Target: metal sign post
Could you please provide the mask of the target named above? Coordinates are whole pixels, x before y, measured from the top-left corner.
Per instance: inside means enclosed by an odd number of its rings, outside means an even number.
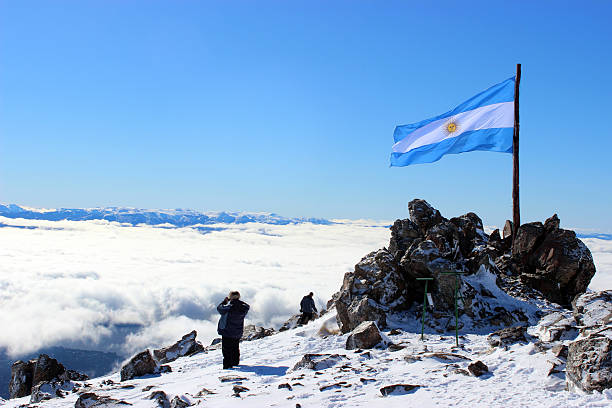
[[[421,281],[425,281],[425,286],[424,297],[423,308],[422,323],[422,327],[421,340],[425,339],[424,338],[424,328],[426,312],[427,303],[428,295],[427,289],[429,280],[430,281],[434,279],[432,278],[416,278],[416,280]]]
[[[465,274],[467,272],[452,271],[454,272],[442,272],[442,275],[454,275],[455,277],[455,289],[454,293],[455,309],[455,326],[456,344],[457,348],[459,346],[458,335],[458,280],[458,276],[461,275]]]

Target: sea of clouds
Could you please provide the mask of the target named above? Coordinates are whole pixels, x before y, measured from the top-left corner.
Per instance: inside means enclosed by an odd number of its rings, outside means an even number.
[[[252,306],[246,322],[277,328],[291,315],[298,313],[300,299],[313,290],[319,309],[339,289],[343,276],[366,253],[388,244],[389,232],[384,223],[348,221],[330,225],[301,224],[273,225],[256,223],[207,225],[204,230],[168,226],[133,226],[100,220],[88,221],[53,221],[0,218],[0,287],[0,346],[14,357],[53,345],[76,348],[110,351],[125,355],[146,347],[170,344],[192,329],[198,330],[199,338],[205,343],[216,337],[217,305],[231,289],[239,290],[244,300]]]
[[[125,356],[144,348],[171,344],[187,332],[196,329],[205,345],[216,336],[217,304],[233,289],[239,290],[244,300],[252,306],[246,322],[277,328],[289,317],[298,312],[301,297],[313,290],[319,308],[324,308],[326,302],[341,285],[343,276],[367,253],[387,245],[390,235],[387,222],[337,220],[331,225],[300,224],[276,225],[255,223],[207,225],[204,229],[146,225],[134,226],[101,220],[85,221],[53,221],[0,218],[0,275],[0,347],[15,357],[53,345],[92,350],[112,351]],[[586,237],[585,242],[593,253],[598,271],[590,286],[593,290],[612,289],[612,241]]]

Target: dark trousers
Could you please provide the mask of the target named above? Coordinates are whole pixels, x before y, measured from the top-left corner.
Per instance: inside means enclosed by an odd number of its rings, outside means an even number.
[[[309,313],[303,312],[299,319],[298,320],[297,324],[302,324],[302,325],[306,324],[314,318],[314,313]]]
[[[240,354],[239,346],[240,338],[233,338],[222,336],[222,344],[223,364],[223,368],[229,368],[233,366],[237,366],[239,364]]]

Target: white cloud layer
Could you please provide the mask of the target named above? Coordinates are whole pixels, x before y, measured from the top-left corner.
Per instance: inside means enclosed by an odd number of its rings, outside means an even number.
[[[133,227],[105,221],[48,221],[0,218],[0,222],[9,226],[0,228],[0,345],[13,357],[51,345],[118,352],[124,355],[152,346],[168,345],[195,328],[204,343],[216,336],[217,306],[230,289],[237,289],[251,306],[247,322],[276,327],[299,310],[299,302],[304,294],[313,290],[320,309],[340,286],[344,275],[366,254],[388,244],[390,234],[384,223],[367,221],[346,221],[333,225],[294,224],[285,226],[262,224],[223,224],[207,226],[222,229],[211,233],[203,233],[191,228],[170,228],[146,226]],[[583,240],[593,253],[598,271],[590,286],[593,290],[612,289],[612,241],[589,238]]]
[[[388,244],[389,234],[383,223],[355,221],[332,225],[301,224],[280,226],[256,223],[212,225],[223,230],[205,234],[191,228],[131,227],[105,221],[47,221],[0,218],[0,222],[9,226],[0,229],[0,343],[13,356],[53,345],[130,353],[148,346],[169,344],[190,330],[197,329],[202,342],[210,341],[216,335],[217,305],[231,289],[237,289],[251,306],[248,321],[256,324],[277,327],[287,318],[299,311],[299,302],[304,294],[312,290],[320,308],[340,286],[343,275],[368,252]]]

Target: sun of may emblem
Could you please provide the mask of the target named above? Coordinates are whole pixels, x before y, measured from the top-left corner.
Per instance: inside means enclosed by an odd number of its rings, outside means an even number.
[[[450,118],[443,126],[443,130],[447,135],[451,135],[459,130],[459,125],[458,121],[454,118]]]

